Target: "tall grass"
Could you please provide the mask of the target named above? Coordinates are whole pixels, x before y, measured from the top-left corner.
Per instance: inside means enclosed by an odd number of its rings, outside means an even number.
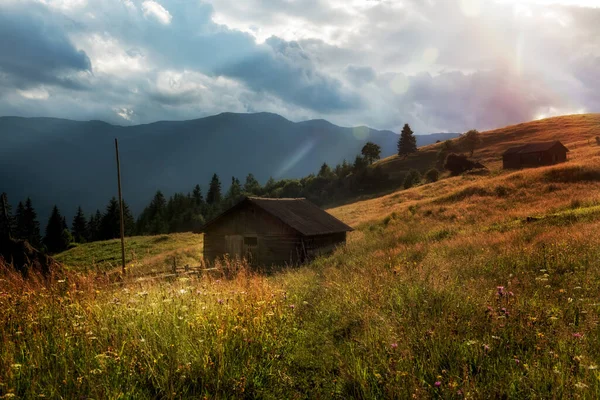
[[[242,265],[232,279],[205,276],[153,282],[132,280],[119,286],[73,274],[55,279],[54,284],[24,282],[9,273],[0,283],[0,394],[26,398],[38,396],[72,398],[81,393],[94,398],[226,398],[241,397],[292,398],[473,397],[596,397],[600,394],[598,330],[600,279],[596,270],[600,252],[600,240],[590,236],[600,228],[598,221],[580,223],[576,229],[558,226],[551,232],[533,224],[505,233],[490,231],[474,236],[460,231],[460,223],[426,223],[425,216],[407,220],[398,214],[385,223],[361,229],[346,248],[307,267],[285,271],[269,277],[254,274]]]
[[[132,276],[117,284],[92,272],[67,272],[60,276],[26,280],[6,269],[0,275],[0,397],[93,398],[458,398],[600,398],[600,275],[597,268],[600,257],[600,215],[597,208],[600,183],[594,178],[600,168],[600,159],[595,155],[579,168],[577,160],[558,166],[479,177],[457,177],[333,210],[334,214],[358,227],[345,247],[304,267],[284,270],[267,276],[250,271],[243,263],[225,263],[222,274],[184,275],[166,280],[141,280]],[[174,248],[147,255],[147,260],[180,251]],[[81,253],[82,260],[98,252]]]

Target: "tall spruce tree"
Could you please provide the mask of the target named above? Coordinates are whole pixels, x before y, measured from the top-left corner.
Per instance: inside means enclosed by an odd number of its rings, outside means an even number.
[[[198,208],[204,204],[204,198],[202,194],[201,188],[199,184],[197,184],[194,188],[192,194],[195,204]]]
[[[121,237],[120,236],[120,213],[119,204],[116,198],[112,197],[109,202],[102,217],[101,217],[99,229],[99,236],[101,240],[107,240]]]
[[[135,234],[136,226],[135,220],[132,214],[128,205],[124,199],[123,201],[123,209],[124,231],[124,235],[127,236],[132,236]]]
[[[88,222],[88,241],[91,242],[101,240],[100,230],[100,226],[102,217],[100,210],[96,210],[96,213],[91,215]]]
[[[15,219],[15,231],[13,234],[14,237],[18,239],[25,240],[27,231],[25,225],[25,207],[23,202],[19,202],[16,211],[14,219]]]
[[[52,212],[47,224],[45,234],[43,241],[47,251],[51,254],[59,253],[67,249],[70,243],[69,241],[70,235],[68,231],[65,227],[65,221],[56,205],[53,208]]]
[[[417,151],[416,139],[413,132],[408,124],[405,124],[398,140],[398,155],[405,157]]]
[[[231,206],[238,202],[242,197],[242,188],[240,182],[236,177],[232,177],[232,181],[230,187],[227,192],[225,198],[226,206]]]
[[[11,207],[8,201],[8,197],[6,193],[2,193],[0,196],[0,237],[4,237],[15,236],[15,228],[14,223],[15,223]]]
[[[168,233],[169,227],[167,217],[167,202],[161,191],[158,190],[149,205],[144,209],[138,218],[137,223],[137,234],[148,234],[152,235]]]
[[[206,199],[208,204],[212,206],[218,206],[222,200],[221,189],[221,184],[219,178],[216,173],[212,177]]]
[[[33,207],[31,199],[27,198],[23,211],[21,223],[22,235],[21,239],[28,241],[33,247],[38,248],[42,245],[41,241],[40,226],[35,209]]]
[[[88,240],[89,236],[88,227],[82,208],[79,206],[75,215],[72,222],[72,226],[71,231],[74,241],[78,243],[84,243]]]

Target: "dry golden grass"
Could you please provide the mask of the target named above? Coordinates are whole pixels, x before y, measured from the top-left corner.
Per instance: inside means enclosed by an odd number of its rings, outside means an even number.
[[[331,210],[335,215],[357,227],[343,248],[302,268],[284,270],[267,277],[251,272],[243,265],[225,265],[238,274],[187,276],[155,281],[130,279],[114,284],[91,275],[69,273],[60,279],[25,281],[13,273],[4,273],[0,282],[0,396],[26,398],[274,398],[459,398],[600,398],[600,276],[598,272],[600,242],[600,157],[595,143],[588,144],[586,137],[595,134],[586,117],[577,116],[534,122],[532,127],[572,126],[573,141],[562,139],[573,150],[566,164],[519,171],[500,171],[491,157],[508,144],[486,132],[492,170],[489,175],[456,177]],[[510,140],[537,140],[526,127],[505,129]]]
[[[465,218],[477,221],[521,217],[546,211],[553,208],[566,206],[571,200],[592,201],[597,199],[598,180],[593,174],[600,169],[600,148],[595,140],[595,136],[600,136],[600,114],[587,114],[552,118],[481,133],[482,143],[473,158],[490,168],[490,174],[482,176],[470,175],[449,178],[407,190],[403,190],[378,198],[354,203],[329,210],[332,214],[353,226],[413,207],[443,207],[458,218]],[[528,142],[560,139],[570,150],[567,162],[560,165],[516,171],[502,171],[502,154],[507,148]],[[434,144],[420,149],[418,153],[404,160],[396,156],[380,161],[388,173],[393,169],[404,172],[409,168],[420,168],[414,161],[421,157],[429,162],[434,159],[440,145]],[[591,176],[574,178],[555,176],[547,176],[547,174],[581,174],[588,170]],[[454,195],[461,197],[459,202],[443,198]],[[478,194],[472,191],[480,187],[484,189]],[[481,196],[486,190],[490,194]]]
[[[473,158],[493,170],[501,168],[502,160],[501,154],[510,147],[530,142],[559,140],[570,149],[569,158],[574,159],[580,159],[587,156],[600,154],[600,149],[595,142],[595,136],[600,136],[600,114],[583,114],[581,115],[562,116],[510,126],[481,133],[482,141],[475,152]],[[433,144],[419,148],[419,152],[404,159],[397,156],[392,156],[382,160],[378,163],[392,178],[402,175],[412,168],[424,172],[435,165],[437,155],[441,144]],[[453,139],[459,151],[467,151],[460,145],[460,139]],[[596,148],[591,150],[590,145]]]

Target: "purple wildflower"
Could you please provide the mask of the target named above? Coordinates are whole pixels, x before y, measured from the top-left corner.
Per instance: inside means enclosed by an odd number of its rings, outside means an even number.
[[[573,336],[575,338],[582,338],[583,336],[583,334],[579,333],[573,333],[572,337]]]
[[[490,350],[490,346],[486,344],[484,344],[483,347],[484,351],[487,352]]]
[[[391,344],[391,347],[394,349],[398,347],[398,344],[395,342]]]
[[[434,384],[435,387],[438,388],[441,386],[441,382],[440,381],[436,381]]]
[[[219,299],[217,300],[219,304],[223,304],[223,300],[221,299]]]
[[[294,310],[295,309],[295,305],[293,304],[291,304],[289,305],[290,309]]]

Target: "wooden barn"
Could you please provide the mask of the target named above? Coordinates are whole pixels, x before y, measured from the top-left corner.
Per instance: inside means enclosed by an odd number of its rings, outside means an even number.
[[[246,197],[235,205],[204,225],[202,229],[204,236],[204,261],[211,263],[227,254],[230,258],[245,258],[253,265],[262,266],[298,264],[322,254],[330,253],[338,246],[346,243],[346,234],[353,229],[306,199],[277,199]]]
[[[552,141],[550,142],[542,142],[530,143],[520,146],[510,148],[503,153],[503,169],[515,169],[550,165],[566,161],[568,149],[559,141]]]

